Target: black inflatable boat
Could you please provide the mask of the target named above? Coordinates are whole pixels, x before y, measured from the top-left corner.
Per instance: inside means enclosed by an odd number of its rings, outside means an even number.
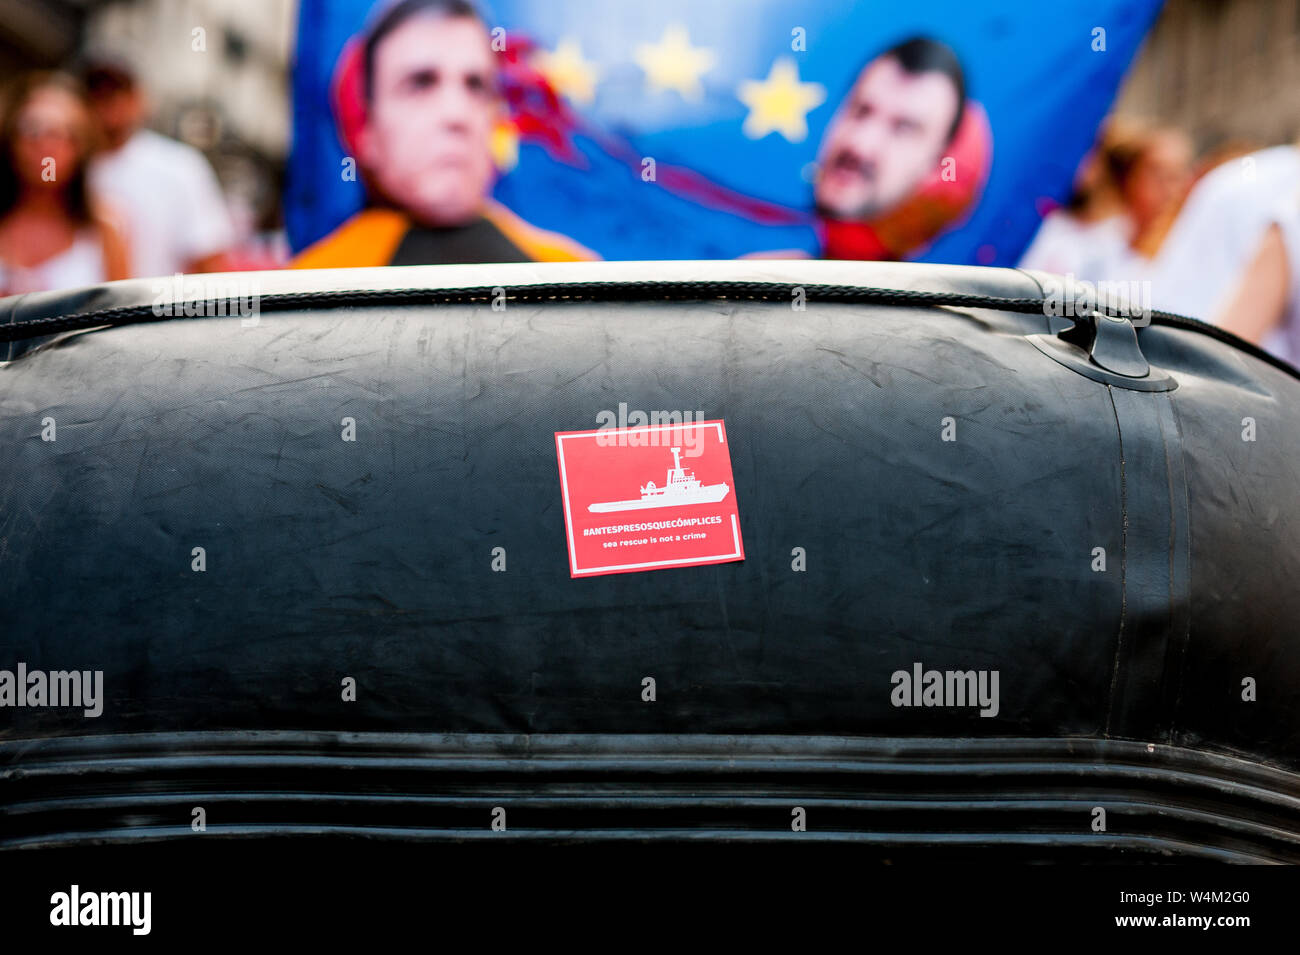
[[[1203,323],[1157,313],[1149,325],[1095,312],[1072,318],[1047,315],[1044,277],[1010,270],[876,264],[767,262],[469,266],[207,277],[202,284],[134,282],[0,301],[0,500],[0,849],[228,837],[324,836],[411,840],[826,840],[862,843],[878,853],[991,850],[1034,859],[1198,858],[1300,862],[1300,377],[1294,369]],[[743,557],[580,574],[556,435],[694,417],[724,426],[731,481],[713,495],[734,510]],[[618,515],[634,529],[716,502]],[[639,492],[610,478],[610,501]]]

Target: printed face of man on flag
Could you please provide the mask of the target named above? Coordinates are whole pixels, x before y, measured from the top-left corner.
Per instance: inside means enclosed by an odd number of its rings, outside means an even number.
[[[913,192],[937,166],[959,123],[963,108],[963,82],[955,56],[934,41],[918,40],[875,59],[863,69],[823,139],[815,197],[819,212],[830,218],[867,220],[888,212]]]
[[[496,60],[485,25],[476,17],[433,8],[413,14],[391,30],[375,36],[368,42],[365,85],[368,108],[357,139],[358,158],[377,191],[411,213],[417,220],[430,225],[454,225],[473,217],[495,176],[491,153],[491,134],[501,115]]]
[[[1051,199],[1063,190],[1158,6],[1158,0],[1100,0],[1060,14],[1069,23],[1031,43],[1006,23],[1037,10],[1028,0],[988,6],[943,0],[885,11],[846,0],[811,6],[780,0],[756,8],[747,0],[662,0],[652,6],[573,0],[557,6],[532,0],[452,0],[299,0],[299,46],[295,76],[295,132],[286,220],[298,268],[392,264],[810,255],[836,259],[912,259],[1011,264]],[[1035,81],[1077,45],[1076,31],[1096,20],[1098,5],[1114,14],[1106,56],[1046,98]],[[1043,121],[1064,111],[1081,120],[1060,138],[1061,157],[1039,150]],[[1028,65],[1018,73],[1004,68],[1016,56]]]
[[[340,141],[354,159],[364,185],[365,203],[331,231],[300,252],[290,263],[296,269],[475,262],[581,261],[596,255],[563,235],[532,226],[492,199],[502,130],[510,125],[508,73],[518,53],[506,54],[469,0],[391,0],[374,8],[361,31],[346,41],[333,72],[330,95]]]
[[[873,57],[858,74],[822,138],[814,187],[814,204],[822,225],[823,257],[847,259],[898,259],[913,256],[969,215],[979,199],[989,171],[993,138],[982,105],[967,98],[964,70],[952,48],[932,37],[914,36]]]

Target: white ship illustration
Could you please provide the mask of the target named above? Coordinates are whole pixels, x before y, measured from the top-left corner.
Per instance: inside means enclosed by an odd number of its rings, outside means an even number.
[[[658,487],[652,480],[640,488],[641,499],[597,503],[589,504],[588,511],[599,513],[679,506],[718,502],[724,499],[730,490],[727,484],[702,485],[693,472],[682,467],[680,463],[680,448],[675,447],[671,449],[674,459],[674,466],[667,470],[666,486]]]

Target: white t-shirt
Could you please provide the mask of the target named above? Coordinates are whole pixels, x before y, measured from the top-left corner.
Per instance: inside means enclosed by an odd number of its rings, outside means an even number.
[[[1288,145],[1264,150],[1225,163],[1206,174],[1192,190],[1155,259],[1151,275],[1153,307],[1211,320],[1226,306],[1256,254],[1267,229],[1278,217],[1280,203],[1300,190],[1300,150]]]
[[[1076,279],[1094,282],[1108,277],[1104,272],[1126,246],[1131,228],[1126,216],[1118,215],[1090,223],[1083,222],[1067,211],[1059,209],[1048,214],[1019,263],[1020,268],[1045,271],[1065,275],[1073,275]]]
[[[120,148],[95,159],[90,169],[91,187],[119,211],[126,227],[131,274],[135,277],[167,276],[183,271],[190,262],[228,249],[233,241],[233,229],[218,181],[205,157],[196,149],[149,130],[139,130]]]
[[[60,290],[95,285],[106,280],[103,240],[98,230],[88,227],[81,230],[67,249],[34,266],[24,267],[9,264],[0,258],[0,295],[13,295],[31,292]]]
[[[1294,363],[1300,360],[1300,148],[1279,145],[1225,163],[1205,175],[1192,190],[1154,262],[1151,275],[1153,307],[1214,321],[1237,291],[1270,225],[1280,225],[1290,265],[1291,291],[1282,327],[1262,341],[1263,348]]]
[[[1289,270],[1290,288],[1282,326],[1266,337],[1262,344],[1270,352],[1286,359],[1294,365],[1300,366],[1300,182],[1292,184],[1291,193],[1283,198],[1275,208],[1275,221],[1279,225],[1286,253]]]

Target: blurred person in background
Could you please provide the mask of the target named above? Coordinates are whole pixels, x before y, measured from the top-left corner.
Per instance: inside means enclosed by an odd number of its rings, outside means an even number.
[[[106,208],[98,203],[88,183],[87,166],[93,152],[96,133],[76,80],[58,74],[38,73],[19,78],[0,103],[0,295],[78,287],[129,277],[128,247]]]
[[[1090,282],[1147,280],[1154,273],[1156,259],[1192,183],[1193,150],[1189,137],[1177,129],[1117,118],[1109,124],[1091,167],[1085,165],[1080,184],[1079,211],[1061,210],[1049,216],[1020,262],[1021,267],[1057,272]]]
[[[1158,269],[1153,278],[1153,304],[1157,308],[1204,318],[1295,364],[1300,364],[1300,158],[1300,146],[1286,145],[1265,149],[1224,162],[1205,175],[1192,190],[1157,259]]]
[[[1220,139],[1203,153],[1196,162],[1193,173],[1193,181],[1198,182],[1206,175],[1221,165],[1260,151],[1265,148],[1260,142],[1234,137]]]
[[[1192,183],[1193,148],[1189,136],[1174,127],[1153,126],[1141,129],[1131,136],[1123,137],[1108,150],[1106,157],[1110,174],[1131,224],[1127,257],[1146,263],[1154,259],[1166,238]]]
[[[1296,287],[1300,274],[1300,192],[1279,207],[1244,270],[1233,293],[1213,319],[1214,323],[1300,367],[1300,290]]]
[[[229,270],[236,271],[281,269],[288,265],[291,255],[279,212],[281,185],[273,170],[261,165],[251,154],[227,154],[216,162],[223,186],[236,240],[227,256]]]
[[[361,38],[358,82],[362,84],[364,112],[349,148],[354,150],[370,204],[326,237],[304,250],[291,264],[297,269],[416,264],[586,260],[598,257],[569,238],[531,226],[489,197],[496,173],[491,148],[492,132],[505,113],[498,80],[498,65],[487,28],[473,6],[463,0],[401,0],[383,10]]]
[[[1112,122],[1107,125],[1097,145],[1085,159],[1077,175],[1072,193],[1064,205],[1049,212],[1019,262],[1019,267],[1073,276],[1082,280],[1097,281],[1105,264],[1116,259],[1131,234],[1132,224],[1124,210],[1110,167],[1110,153],[1126,136],[1122,122]]]
[[[137,277],[169,276],[176,273],[222,271],[228,266],[226,255],[234,239],[227,208],[216,176],[206,158],[194,148],[143,127],[147,100],[131,69],[121,62],[92,57],[83,65],[83,78],[106,150],[91,163],[91,185],[122,213],[132,249],[132,274]]]

